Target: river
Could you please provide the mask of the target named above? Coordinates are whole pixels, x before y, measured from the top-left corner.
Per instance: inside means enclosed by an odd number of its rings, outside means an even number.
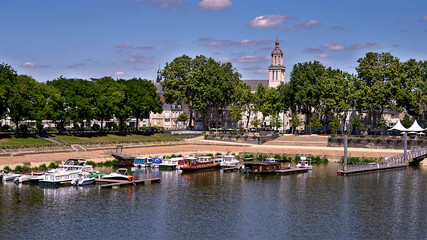
[[[4,183],[0,184],[0,239],[304,239],[427,239],[427,167],[422,167],[350,176],[337,176],[336,172],[338,165],[334,163],[314,165],[313,170],[309,173],[282,176],[270,175],[251,175],[232,172],[211,171],[188,174],[183,174],[178,171],[136,170],[135,179],[161,177],[162,181],[157,183],[110,189],[101,189],[99,185],[78,187],[45,188],[24,184]],[[103,171],[108,172],[110,168],[104,168]]]

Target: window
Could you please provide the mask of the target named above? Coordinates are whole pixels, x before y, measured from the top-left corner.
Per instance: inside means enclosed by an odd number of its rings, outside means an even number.
[[[172,109],[175,109],[175,105],[173,103],[172,105]]]
[[[165,112],[165,118],[169,118],[169,112]]]
[[[181,109],[181,105],[177,105],[178,109]]]

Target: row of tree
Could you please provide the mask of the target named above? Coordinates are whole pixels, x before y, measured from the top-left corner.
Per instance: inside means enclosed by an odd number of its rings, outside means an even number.
[[[184,103],[188,106],[190,118],[189,127],[193,126],[195,112],[200,113],[204,130],[209,126],[222,127],[225,115],[235,121],[246,120],[247,128],[249,123],[256,126],[263,125],[266,118],[270,116],[270,126],[281,127],[280,113],[291,113],[293,127],[300,125],[298,115],[305,115],[305,126],[308,131],[313,127],[325,126],[330,123],[336,128],[349,120],[350,112],[365,112],[369,113],[365,122],[373,128],[385,125],[385,120],[381,117],[385,110],[405,111],[415,118],[419,116],[425,108],[427,97],[427,61],[417,61],[413,59],[403,62],[388,53],[370,53],[358,60],[355,75],[331,68],[327,68],[317,61],[296,64],[293,68],[289,81],[281,84],[276,88],[267,88],[260,84],[255,92],[240,79],[242,75],[229,63],[222,63],[203,56],[189,57],[185,55],[176,58],[164,67],[162,84],[164,100],[168,103]],[[0,117],[9,116],[16,125],[23,120],[36,120],[38,127],[42,126],[41,121],[47,119],[57,122],[60,129],[68,122],[81,123],[95,119],[100,121],[102,130],[104,122],[114,117],[118,119],[122,128],[131,115],[138,120],[149,118],[150,112],[158,113],[162,111],[162,102],[153,83],[144,79],[116,80],[109,77],[101,78],[94,82],[77,79],[68,79],[61,77],[43,84],[26,75],[18,75],[8,64],[0,64]],[[355,114],[352,125],[360,127],[363,123],[360,115]]]
[[[26,120],[35,120],[38,129],[43,129],[42,120],[50,120],[56,123],[59,129],[64,129],[66,123],[73,122],[74,124],[81,123],[82,128],[85,122],[89,122],[95,119],[100,121],[100,131],[105,126],[104,122],[116,117],[119,121],[119,128],[124,130],[126,121],[132,116],[137,119],[137,127],[139,120],[148,118],[151,112],[158,113],[162,112],[162,102],[155,86],[151,81],[135,78],[128,80],[119,79],[115,80],[110,77],[104,77],[93,82],[79,79],[68,79],[61,77],[57,79],[43,83],[38,82],[31,77],[26,75],[18,75],[15,70],[6,64],[0,64],[0,117],[8,116],[15,125],[18,132],[19,128],[19,122]]]

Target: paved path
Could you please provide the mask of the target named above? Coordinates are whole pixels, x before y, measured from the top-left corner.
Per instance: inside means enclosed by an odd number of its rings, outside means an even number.
[[[229,152],[233,153],[246,152],[271,153],[276,154],[286,154],[290,155],[297,154],[326,156],[330,159],[337,160],[343,156],[343,148],[337,147],[315,146],[285,146],[273,141],[273,143],[269,142],[262,145],[257,145],[241,143],[234,143],[218,141],[204,140],[202,136],[194,139],[188,139],[175,145],[161,146],[144,146],[129,148],[124,147],[124,151],[127,153],[153,156],[158,155],[185,154],[198,153],[224,153]],[[45,163],[64,161],[70,158],[83,158],[95,161],[104,161],[113,159],[111,155],[114,149],[107,149],[103,150],[98,150],[83,152],[50,153],[40,154],[35,154],[11,157],[0,157],[0,169],[7,165],[13,168],[13,166],[27,164],[25,165],[36,166]],[[366,157],[380,157],[393,156],[402,153],[402,150],[382,149],[348,148],[349,156]]]

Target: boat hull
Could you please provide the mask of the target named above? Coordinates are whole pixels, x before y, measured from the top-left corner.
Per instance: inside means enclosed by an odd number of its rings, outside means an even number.
[[[183,172],[191,172],[200,171],[211,170],[220,168],[220,164],[206,164],[206,165],[188,166],[181,166],[182,173]]]

